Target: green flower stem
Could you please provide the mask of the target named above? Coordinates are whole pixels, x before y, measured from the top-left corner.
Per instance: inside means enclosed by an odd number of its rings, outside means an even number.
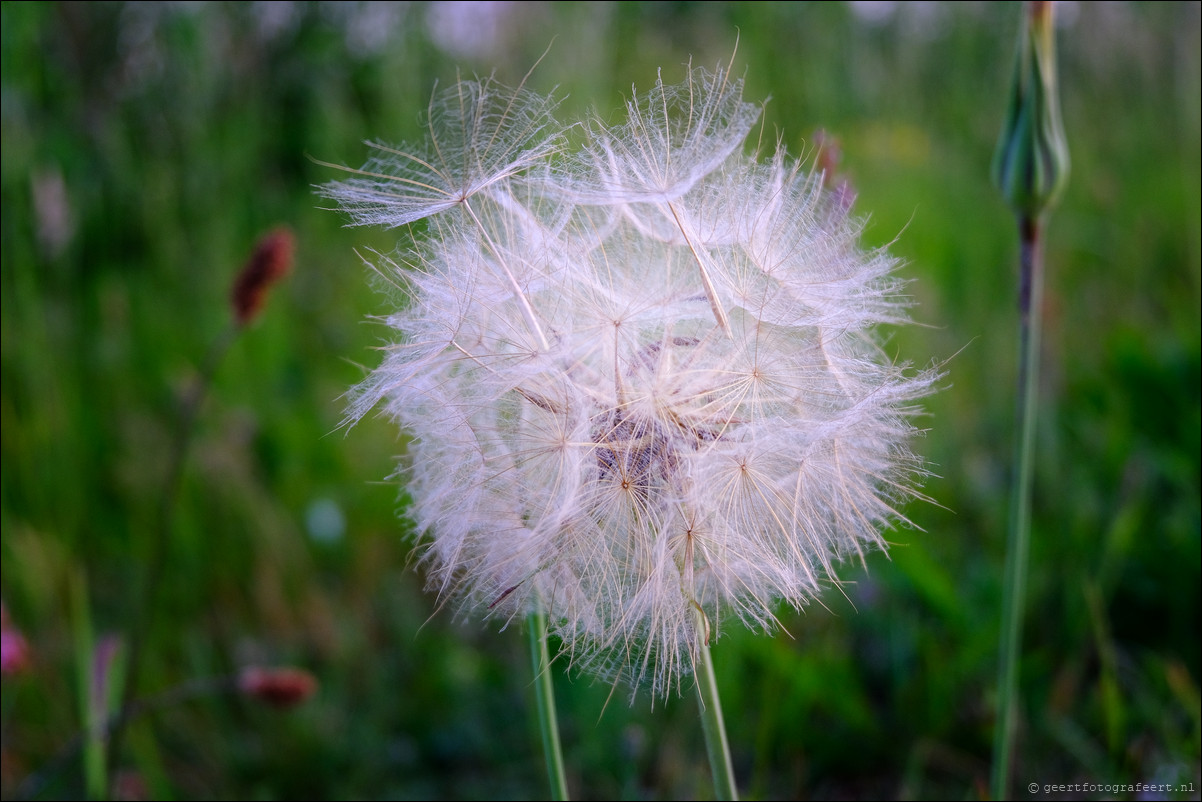
[[[992,799],[1009,799],[1009,782],[1018,698],[1018,678],[1030,533],[1031,495],[1036,417],[1043,269],[1041,221],[1063,190],[1070,169],[1068,149],[1059,109],[1055,54],[1054,5],[1050,2],[1030,2],[1025,6],[1010,101],[993,163],[994,181],[1017,216],[1021,243],[1020,288],[1020,362],[1017,392],[1017,438],[1003,593],[1003,612],[999,653],[999,685],[991,784]]]
[[[529,633],[532,661],[535,674],[535,688],[540,726],[552,797],[555,800],[569,800],[560,740],[546,635],[546,614],[541,610],[528,616],[527,628]]]
[[[998,721],[995,731],[991,784],[991,799],[1009,799],[1009,779],[1018,695],[1018,666],[1021,649],[1024,604],[1029,550],[1034,440],[1036,417],[1043,269],[1041,226],[1038,218],[1023,215],[1019,219],[1021,246],[1020,306],[1020,347],[1021,359],[1018,378],[1017,441],[1005,570],[1002,629],[999,662]]]
[[[698,609],[696,613],[700,638],[699,656],[695,668],[695,676],[703,730],[714,783],[715,800],[738,800],[738,795],[713,664],[708,642],[709,626],[705,614]]]

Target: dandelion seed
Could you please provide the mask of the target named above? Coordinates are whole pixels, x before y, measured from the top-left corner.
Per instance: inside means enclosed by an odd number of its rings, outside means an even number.
[[[401,336],[357,392],[351,418],[381,405],[413,437],[404,468],[431,586],[473,610],[506,619],[544,608],[571,661],[669,693],[690,673],[700,646],[730,618],[771,631],[781,602],[801,608],[835,579],[835,563],[885,546],[878,530],[896,523],[923,467],[908,448],[915,400],[929,391],[933,375],[890,362],[873,336],[875,325],[904,321],[905,302],[888,253],[862,249],[846,196],[824,192],[820,180],[781,152],[762,162],[742,149],[758,114],[727,70],[691,70],[680,87],[662,83],[627,105],[628,121],[612,127],[593,121],[581,152],[565,154],[553,102],[488,82],[464,82],[434,99],[430,146],[384,151],[348,181],[326,189],[356,221],[395,226],[428,216],[428,228],[383,265],[412,296],[388,321]]]
[[[522,89],[513,90],[490,80],[461,82],[432,100],[426,123],[430,138],[424,146],[394,148],[381,143],[370,143],[376,154],[361,170],[352,170],[356,177],[327,187],[324,192],[352,216],[356,223],[397,227],[457,207],[494,184],[523,173],[561,148],[561,130],[553,117],[556,102]]]

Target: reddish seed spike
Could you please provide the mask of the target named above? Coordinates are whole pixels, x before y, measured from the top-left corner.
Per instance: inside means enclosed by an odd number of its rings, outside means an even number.
[[[237,277],[232,288],[230,300],[235,319],[239,326],[245,326],[256,318],[264,306],[267,293],[273,285],[285,277],[291,269],[295,247],[294,237],[289,228],[280,227],[263,236],[258,242],[251,256]]]

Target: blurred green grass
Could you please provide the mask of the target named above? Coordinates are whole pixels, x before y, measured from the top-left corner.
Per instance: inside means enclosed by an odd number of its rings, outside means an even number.
[[[529,798],[545,790],[524,639],[491,623],[459,622],[421,589],[391,472],[404,441],[385,420],[341,429],[342,393],[360,378],[388,333],[366,319],[389,310],[353,249],[392,250],[396,233],[343,227],[311,189],[339,176],[318,162],[361,164],[364,139],[415,140],[433,83],[476,71],[515,84],[550,44],[531,84],[566,95],[564,113],[616,109],[624,92],[695,64],[735,59],[752,101],[767,97],[764,136],[806,154],[819,128],[838,138],[869,242],[903,257],[920,325],[893,332],[888,348],[916,365],[947,362],[946,388],[929,401],[918,451],[931,460],[930,503],[906,511],[920,529],[891,532],[895,548],[843,573],[849,584],[803,614],[783,615],[791,638],[725,630],[714,652],[740,785],[750,798],[978,797],[988,773],[1016,346],[1014,224],[987,179],[1018,24],[1012,4],[674,3],[2,4],[1,8],[0,430],[0,594],[34,650],[31,670],[3,678],[3,794],[9,798],[79,730],[68,584],[86,572],[97,629],[128,636],[138,568],[146,558],[178,403],[227,318],[227,288],[261,231],[283,222],[298,234],[297,270],[222,363],[199,423],[170,542],[168,580],[154,619],[141,687],[148,693],[252,664],[301,664],[321,680],[318,697],[293,712],[268,711],[231,697],[193,702],[138,721],[124,763],[157,798]],[[1202,245],[1199,6],[1195,3],[1065,3],[1061,10],[1060,67],[1074,175],[1049,228],[1044,369],[1017,782],[1192,782],[1200,789],[1200,313]],[[556,676],[570,784],[577,798],[705,798],[711,789],[692,698],[655,705],[579,676]],[[55,797],[83,794],[80,767],[70,763],[45,791]]]

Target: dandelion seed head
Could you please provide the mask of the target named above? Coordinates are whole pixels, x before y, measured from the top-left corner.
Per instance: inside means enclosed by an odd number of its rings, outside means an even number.
[[[923,466],[909,448],[917,399],[929,391],[934,375],[894,363],[882,350],[873,330],[907,317],[894,258],[859,245],[859,224],[845,203],[782,151],[762,161],[742,148],[758,113],[728,72],[691,69],[684,83],[634,96],[622,124],[589,123],[589,139],[577,153],[563,151],[563,126],[552,121],[553,102],[488,82],[459,84],[434,99],[429,146],[379,153],[366,168],[327,190],[356,221],[396,226],[426,216],[429,225],[378,269],[395,272],[411,297],[387,320],[399,335],[351,403],[352,418],[380,406],[412,436],[404,474],[431,587],[472,611],[506,620],[542,608],[573,664],[650,685],[657,694],[679,689],[708,633],[699,631],[695,611],[701,610],[714,636],[729,619],[771,631],[781,604],[801,608],[836,580],[836,565],[885,546],[880,531],[897,523]]]

